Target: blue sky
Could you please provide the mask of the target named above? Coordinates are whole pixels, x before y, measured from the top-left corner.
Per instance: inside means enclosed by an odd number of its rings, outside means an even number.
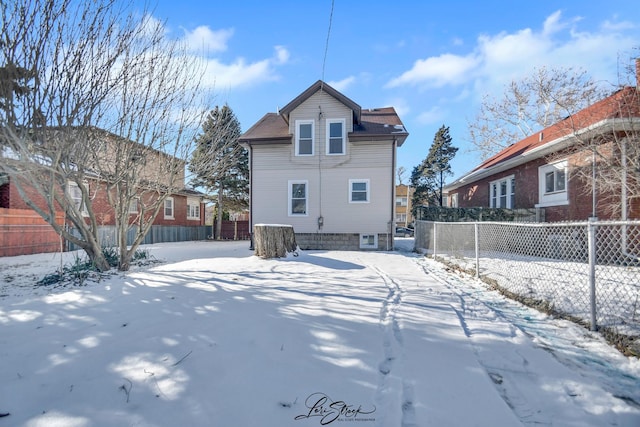
[[[619,68],[633,55],[640,55],[640,9],[635,1],[482,1],[377,1],[335,0],[324,69],[323,64],[332,7],[332,0],[296,1],[283,0],[263,1],[161,1],[152,8],[152,15],[165,23],[168,36],[185,40],[197,51],[206,50],[207,69],[206,84],[214,87],[214,105],[229,103],[245,131],[267,112],[275,112],[316,81],[322,78],[364,108],[394,106],[411,135],[398,151],[398,165],[407,168],[406,182],[413,167],[426,157],[436,132],[441,125],[449,126],[454,145],[460,148],[453,163],[454,178],[473,168],[479,161],[477,154],[469,151],[467,122],[474,117],[484,94],[499,96],[508,82],[530,74],[535,67],[558,66],[581,68],[597,79],[617,83]]]

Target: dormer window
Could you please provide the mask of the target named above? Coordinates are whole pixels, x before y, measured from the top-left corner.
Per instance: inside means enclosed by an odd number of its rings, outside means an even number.
[[[345,123],[344,119],[337,119],[335,120],[327,120],[327,139],[326,148],[327,146],[326,155],[341,155],[345,154]]]
[[[296,156],[312,156],[314,153],[314,122],[311,120],[301,120],[296,122],[296,133],[295,152]]]

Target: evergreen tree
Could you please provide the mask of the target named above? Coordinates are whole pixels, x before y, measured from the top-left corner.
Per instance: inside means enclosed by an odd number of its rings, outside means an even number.
[[[420,165],[414,167],[411,176],[411,184],[414,188],[412,203],[414,207],[414,215],[418,206],[422,204],[442,206],[443,202],[442,190],[444,185],[444,181],[446,177],[452,175],[450,163],[459,149],[451,145],[452,139],[449,132],[449,128],[443,125],[436,133],[427,157],[422,161]]]
[[[219,240],[221,236],[221,227],[224,209],[234,209],[239,210],[248,207],[249,175],[247,150],[239,144],[238,139],[241,134],[240,124],[232,110],[228,105],[224,105],[221,109],[217,105],[207,116],[202,126],[202,133],[196,137],[196,146],[188,169],[195,175],[191,182],[195,187],[203,187],[208,194],[216,195],[217,205],[217,224],[216,235]]]

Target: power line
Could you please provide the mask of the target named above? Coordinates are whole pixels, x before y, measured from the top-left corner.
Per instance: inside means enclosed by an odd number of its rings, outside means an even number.
[[[331,10],[329,19],[329,23],[326,41],[323,61],[322,68],[322,76],[321,81],[324,82],[325,70],[326,61],[329,44],[330,35],[331,31],[333,14],[334,6],[334,1],[336,0],[332,0],[331,5]]]

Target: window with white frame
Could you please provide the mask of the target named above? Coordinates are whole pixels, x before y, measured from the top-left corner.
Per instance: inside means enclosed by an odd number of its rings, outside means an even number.
[[[541,166],[538,171],[539,183],[538,181],[539,195],[539,202],[535,207],[541,207],[559,205],[565,205],[569,203],[568,198],[568,175],[567,171],[568,165],[567,160],[557,162]]]
[[[408,202],[408,198],[405,196],[400,196],[396,197],[396,206],[402,207],[406,207]]]
[[[192,220],[199,220],[200,218],[200,203],[199,199],[189,198],[187,200],[187,219]]]
[[[304,180],[290,180],[288,183],[288,216],[308,216],[308,181]]]
[[[174,199],[171,197],[169,197],[165,199],[164,204],[164,219],[174,219]]]
[[[295,152],[295,156],[312,156],[314,153],[314,120],[298,120],[296,123]]]
[[[81,189],[76,182],[68,181],[68,190],[76,208],[81,212],[83,216],[87,216],[88,212],[86,206],[83,201],[83,197]],[[88,184],[84,184],[86,189]]]
[[[370,199],[370,183],[368,179],[349,179],[349,203],[369,203]]]
[[[345,155],[345,119],[328,119],[326,125],[327,127],[326,132],[327,136],[326,151],[327,155]]]
[[[459,207],[458,202],[458,193],[454,193],[449,196],[450,202],[450,207],[455,207],[455,208]]]
[[[407,214],[405,213],[397,213],[396,216],[396,220],[395,218],[396,223],[406,223],[407,219]]]
[[[363,249],[377,249],[378,245],[378,238],[377,234],[360,234],[360,248]]]
[[[137,198],[135,198],[131,200],[130,199],[128,212],[131,214],[139,213],[138,212],[138,202],[139,202]]]
[[[513,209],[515,205],[515,179],[513,175],[512,176],[501,178],[498,180],[490,182],[490,208],[504,208]]]

